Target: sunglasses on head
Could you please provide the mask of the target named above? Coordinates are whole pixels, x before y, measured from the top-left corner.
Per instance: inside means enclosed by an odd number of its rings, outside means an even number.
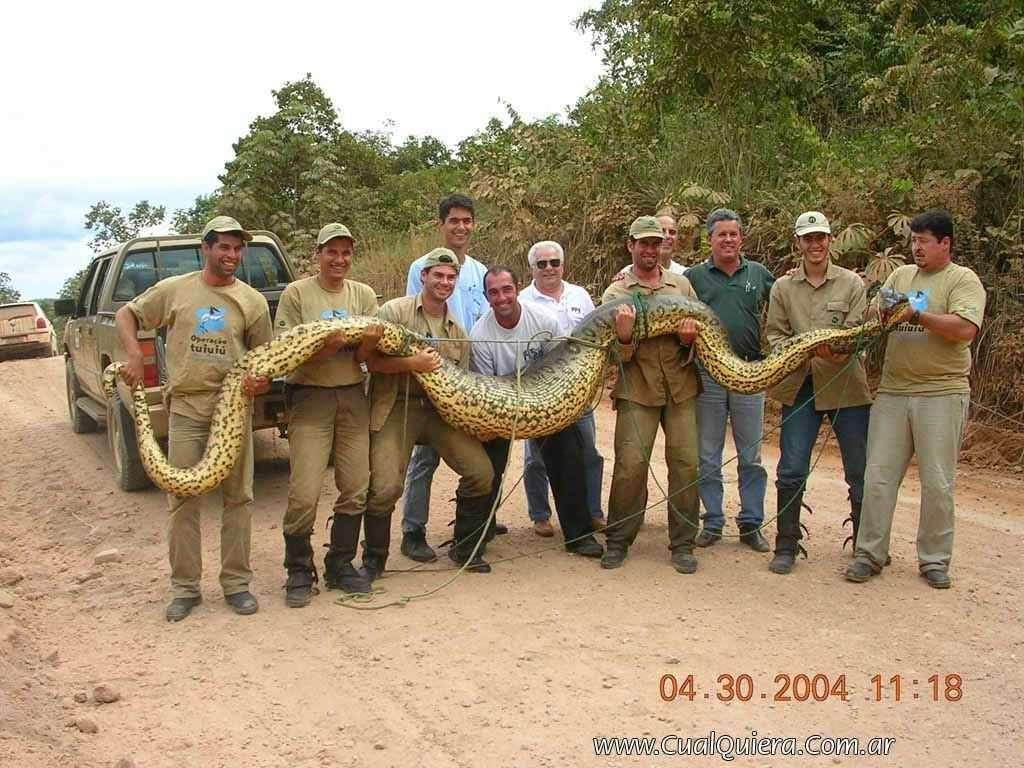
[[[536,263],[536,267],[540,269],[546,269],[549,265],[553,268],[556,268],[560,266],[562,262],[562,260],[558,258],[547,260],[538,260]]]

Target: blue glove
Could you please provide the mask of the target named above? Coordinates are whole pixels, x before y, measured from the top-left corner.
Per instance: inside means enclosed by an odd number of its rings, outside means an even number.
[[[909,306],[916,312],[922,312],[926,310],[928,306],[928,299],[927,294],[923,291],[912,291],[907,294]]]

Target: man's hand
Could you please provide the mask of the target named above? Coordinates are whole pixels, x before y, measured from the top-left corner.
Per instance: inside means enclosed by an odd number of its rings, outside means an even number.
[[[432,372],[441,367],[442,361],[440,356],[436,349],[429,347],[421,350],[408,358],[411,370],[415,372],[426,373]]]
[[[616,332],[618,339],[622,344],[630,344],[632,340],[636,314],[635,307],[631,304],[622,304],[615,309],[614,320]]]
[[[268,391],[270,387],[270,378],[254,376],[248,373],[244,373],[242,377],[242,390],[244,395],[250,399],[255,397]]]
[[[822,344],[815,348],[815,356],[835,363],[843,363],[849,358],[849,354],[844,354],[834,353],[828,345],[829,344]]]
[[[126,382],[129,387],[133,389],[144,382],[144,366],[142,353],[140,351],[136,354],[129,353],[120,371],[121,378]]]
[[[364,347],[367,351],[371,351],[377,348],[378,343],[384,334],[384,326],[380,323],[374,323],[364,328],[362,339],[360,346]]]
[[[691,346],[699,333],[701,326],[699,322],[692,318],[684,318],[680,323],[677,329],[677,335],[681,344],[685,346]]]
[[[344,346],[348,339],[345,331],[336,331],[327,337],[321,351],[329,355],[335,353]]]

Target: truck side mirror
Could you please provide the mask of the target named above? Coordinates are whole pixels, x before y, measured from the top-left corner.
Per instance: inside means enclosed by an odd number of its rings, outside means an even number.
[[[54,305],[53,305],[55,314],[59,316],[73,316],[76,308],[76,301],[69,299],[59,299],[54,301]]]

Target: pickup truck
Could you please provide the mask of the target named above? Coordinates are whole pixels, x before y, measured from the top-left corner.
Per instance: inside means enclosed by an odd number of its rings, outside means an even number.
[[[115,311],[160,280],[201,269],[200,235],[141,236],[96,255],[90,264],[77,299],[55,301],[55,313],[69,317],[60,349],[65,357],[67,406],[72,429],[76,433],[93,432],[105,424],[118,486],[127,491],[143,489],[151,484],[140,460],[131,409],[133,404],[125,383],[118,381],[118,392],[108,400],[101,384],[102,373],[109,363],[126,359],[114,324]],[[282,289],[295,278],[295,271],[279,239],[268,231],[254,231],[236,275],[264,295],[274,316]],[[138,336],[144,353],[145,386],[155,435],[162,442],[167,438],[168,418],[162,396],[162,386],[167,379],[163,332],[140,331]],[[270,391],[254,400],[253,429],[276,427],[284,434],[286,421],[283,380],[273,381]]]

